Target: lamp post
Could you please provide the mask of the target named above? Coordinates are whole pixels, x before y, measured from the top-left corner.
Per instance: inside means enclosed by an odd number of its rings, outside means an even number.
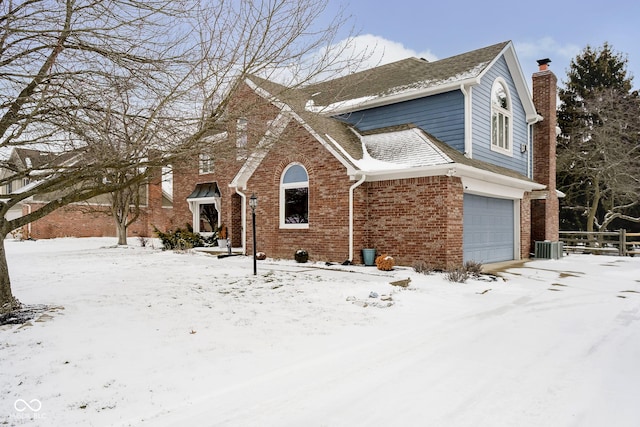
[[[256,215],[255,211],[257,206],[257,202],[258,200],[254,193],[252,194],[249,200],[249,204],[251,208],[252,212],[252,221],[253,243],[253,274],[257,276],[257,269],[256,246]]]

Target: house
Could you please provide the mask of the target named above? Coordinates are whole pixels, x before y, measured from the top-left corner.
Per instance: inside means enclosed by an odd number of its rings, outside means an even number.
[[[86,201],[65,206],[23,227],[20,235],[35,238],[116,236],[116,226],[110,210],[110,200],[108,195],[102,195]],[[73,152],[59,153],[15,147],[0,169],[0,200],[25,195],[27,191],[41,184],[38,178],[44,171],[57,166],[71,166],[84,161],[82,155]],[[150,180],[140,187],[141,197],[140,216],[130,227],[129,234],[143,236],[153,236],[153,227],[168,228],[173,227],[172,192],[162,173],[156,173]],[[58,196],[56,193],[30,195],[8,209],[5,218],[11,220],[37,210]]]
[[[363,263],[362,248],[392,255],[398,264],[410,265],[421,259],[438,268],[449,268],[470,260],[485,263],[528,258],[536,240],[558,241],[558,200],[555,185],[556,77],[548,68],[549,60],[539,60],[540,70],[533,75],[533,95],[529,91],[512,43],[504,42],[436,61],[411,58],[296,89],[254,76],[247,76],[235,89],[222,119],[212,125],[204,140],[204,149],[196,159],[173,166],[172,188],[166,188],[159,173],[144,188],[146,202],[139,220],[130,229],[130,234],[151,236],[155,225],[162,230],[191,224],[196,232],[207,235],[224,226],[233,247],[248,253],[253,246],[250,196],[256,195],[256,247],[271,257],[291,259],[298,248],[307,250],[312,260]],[[30,235],[36,238],[67,236],[114,236],[115,227],[103,200],[68,206],[30,224]],[[25,169],[42,154],[15,150],[15,162]],[[34,197],[22,202],[23,213],[37,208],[48,200]],[[35,183],[12,183],[5,193],[19,192],[18,186]]]
[[[296,249],[305,248],[313,260],[363,262],[361,249],[368,248],[394,256],[397,263],[407,265],[421,259],[443,269],[471,260],[488,263],[529,257],[535,240],[558,240],[558,201],[555,186],[555,128],[556,77],[548,68],[548,60],[539,61],[540,71],[534,74],[532,97],[511,42],[504,42],[433,62],[411,58],[294,90],[255,76],[248,76],[236,89],[223,120],[207,137],[208,146],[192,166],[184,165],[174,171],[174,207],[176,218],[191,218],[195,230],[206,234],[224,223],[234,247],[242,247],[246,253],[252,246],[250,195],[256,195],[256,246],[270,257],[292,258]]]

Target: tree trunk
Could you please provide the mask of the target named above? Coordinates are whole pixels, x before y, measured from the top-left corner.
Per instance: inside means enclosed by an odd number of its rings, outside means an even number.
[[[8,312],[20,307],[20,302],[16,299],[14,297],[12,293],[10,280],[8,266],[5,253],[4,240],[5,235],[2,235],[2,240],[0,243],[0,313]]]
[[[588,212],[587,222],[586,226],[588,232],[594,232],[594,225],[598,208],[600,203],[600,192],[599,183],[594,180],[594,192],[593,197],[591,201],[591,205]]]
[[[118,245],[127,245],[127,219],[125,216],[124,221],[120,220],[122,219],[116,218]]]

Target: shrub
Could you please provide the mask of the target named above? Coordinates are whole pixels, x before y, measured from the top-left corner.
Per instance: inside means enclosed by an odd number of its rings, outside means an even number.
[[[465,283],[469,276],[469,274],[464,267],[457,267],[446,271],[446,280],[457,283]]]
[[[138,240],[140,244],[140,246],[144,248],[147,247],[150,241],[150,240],[147,236],[139,235],[138,238]]]
[[[482,264],[478,262],[471,260],[466,262],[465,262],[463,267],[467,272],[470,275],[475,277],[479,277],[482,273]]]
[[[388,271],[392,270],[394,266],[394,258],[386,254],[381,254],[383,255],[378,256],[375,261],[376,265],[379,270]]]
[[[414,262],[412,266],[415,272],[427,275],[432,274],[435,270],[432,265],[424,261],[420,260]]]
[[[205,246],[205,239],[198,233],[194,233],[191,227],[188,224],[186,229],[178,228],[172,231],[163,232],[159,230],[154,226],[154,231],[160,239],[163,245],[163,250],[183,250],[190,249],[194,247],[200,247]]]

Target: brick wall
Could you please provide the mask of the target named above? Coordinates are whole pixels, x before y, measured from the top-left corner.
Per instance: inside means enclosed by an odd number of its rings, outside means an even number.
[[[557,124],[556,109],[557,77],[549,70],[544,70],[533,74],[533,101],[537,111],[544,119],[534,125],[533,156],[533,179],[537,182],[547,185],[547,189],[544,195],[538,195],[531,203],[531,244],[537,240],[544,240],[557,241],[559,237],[559,204],[556,189],[556,130]]]
[[[334,157],[314,138],[296,122],[292,122],[284,133],[280,143],[272,148],[248,183],[247,195],[254,193],[258,198],[258,206],[256,210],[257,236],[257,250],[264,252],[270,257],[292,259],[296,250],[303,248],[309,252],[310,259],[337,262],[342,262],[349,259],[349,189],[353,182],[347,176],[345,167]],[[286,167],[293,162],[302,164],[307,170],[310,185],[309,192],[309,229],[281,229],[279,224],[280,184],[282,174]],[[248,218],[247,248],[252,248],[251,218]],[[251,210],[246,207],[250,217]],[[362,208],[361,200],[358,207]]]
[[[463,190],[460,178],[438,176],[367,183],[368,205],[368,220],[366,226],[366,240],[369,247],[375,248],[378,254],[386,253],[394,257],[399,265],[411,265],[414,261],[423,260],[439,268],[447,268],[460,265],[463,259]]]
[[[78,203],[65,206],[26,226],[30,237],[38,239],[65,237],[116,237],[117,231],[115,223],[108,206],[101,206],[84,203]],[[141,207],[141,212],[138,218],[128,229],[128,236],[145,236],[154,237],[153,225],[162,230],[166,230],[177,224],[173,207],[162,207],[162,194],[161,175],[157,174],[151,178],[147,187],[148,195],[147,205]],[[43,206],[43,203],[32,202],[23,205],[23,215],[36,210]]]

